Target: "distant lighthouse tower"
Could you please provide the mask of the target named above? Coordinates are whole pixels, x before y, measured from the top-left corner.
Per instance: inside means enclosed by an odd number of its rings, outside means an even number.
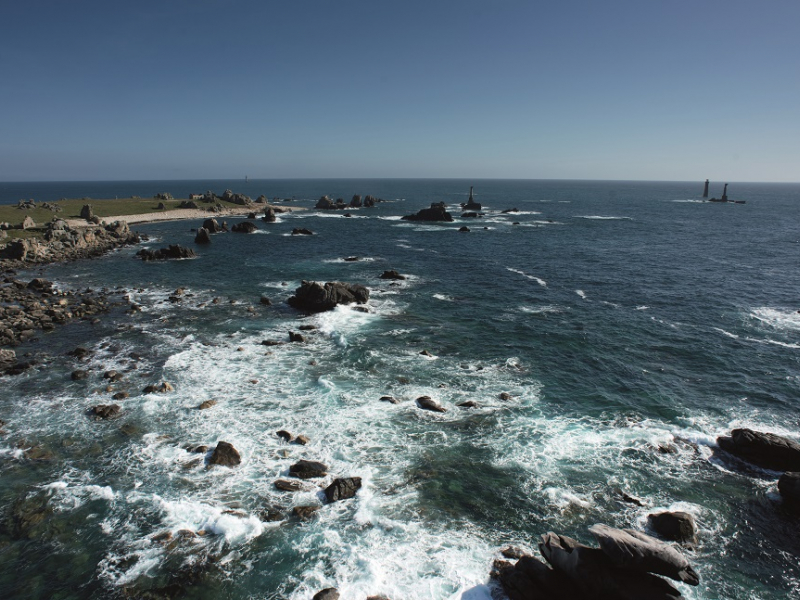
[[[709,181],[707,178],[704,185],[703,197],[702,195],[703,198],[707,198],[708,196]]]
[[[724,188],[721,200],[724,202],[726,202],[728,201],[727,194],[727,189],[728,185],[726,182],[724,185]]]
[[[469,195],[468,204],[472,204],[474,202],[473,197],[473,186],[470,186],[470,191]]]

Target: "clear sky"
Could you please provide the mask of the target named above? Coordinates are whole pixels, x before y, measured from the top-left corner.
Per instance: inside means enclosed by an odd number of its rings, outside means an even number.
[[[444,177],[757,181],[800,181],[800,0],[569,0],[546,2],[503,0],[413,1],[253,0],[19,1],[0,1],[0,181],[50,180],[350,177]]]

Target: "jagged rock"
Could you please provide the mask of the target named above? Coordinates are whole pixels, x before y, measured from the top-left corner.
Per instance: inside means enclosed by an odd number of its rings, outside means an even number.
[[[194,251],[188,248],[183,247],[179,245],[171,245],[167,248],[162,248],[156,251],[143,249],[136,253],[144,261],[156,260],[181,259],[193,258],[197,256]]]
[[[327,474],[327,466],[320,462],[304,460],[301,460],[289,467],[289,476],[305,479],[323,477]]]
[[[433,357],[434,355],[427,350],[423,350],[419,352],[420,355],[428,357]]]
[[[169,392],[174,391],[174,387],[170,383],[166,382],[163,382],[159,384],[153,384],[149,385],[144,388],[143,393],[147,394],[156,393],[165,393]]]
[[[198,244],[207,244],[211,242],[211,238],[208,230],[202,227],[198,229],[194,242]]]
[[[413,215],[402,216],[402,219],[412,221],[444,221],[449,222],[453,221],[452,216],[446,210],[445,204],[443,203],[432,203],[430,209],[423,209]]]
[[[461,218],[476,218],[478,217],[478,213],[476,212],[466,212],[461,215]]]
[[[238,223],[231,228],[231,232],[244,233],[253,233],[258,230],[255,224],[249,221],[242,221],[244,222]]]
[[[207,230],[210,233],[219,233],[223,231],[221,226],[216,219],[212,218],[208,218],[203,223],[202,228]]]
[[[347,478],[336,478],[324,491],[326,498],[329,503],[354,497],[356,493],[361,487],[361,477],[349,477]]]
[[[696,527],[694,517],[689,513],[677,511],[679,512],[665,512],[648,515],[650,525],[654,531],[664,538],[673,541],[694,544],[696,541]]]
[[[277,218],[275,212],[273,208],[269,206],[265,208],[264,213],[262,220],[266,222],[276,222]]]
[[[115,393],[112,397],[112,399],[117,400],[123,400],[129,398],[129,393],[124,391],[122,391]]]
[[[110,420],[115,419],[121,416],[121,407],[115,403],[111,405],[99,405],[89,408],[89,414],[96,420]]]
[[[327,588],[318,592],[313,596],[312,600],[338,600],[340,596],[339,591],[335,588]]]
[[[295,290],[295,295],[288,299],[288,304],[294,308],[308,312],[321,312],[333,309],[336,305],[356,303],[362,304],[367,302],[369,298],[369,291],[366,287],[339,282],[328,282],[323,285],[315,282],[303,281],[300,287]]]
[[[422,396],[418,398],[417,397],[416,401],[419,408],[430,411],[443,413],[447,410],[429,396]]]
[[[759,432],[744,428],[733,430],[730,437],[717,437],[717,444],[724,450],[735,456],[760,467],[777,471],[800,471],[800,444],[792,440],[775,434]]]
[[[36,227],[36,223],[28,214],[24,219],[21,224],[21,228],[24,230],[30,229]]]
[[[239,452],[229,443],[220,440],[209,459],[209,465],[217,465],[231,467],[241,464],[241,458]]]
[[[406,280],[406,277],[395,270],[385,270],[380,277],[381,279],[390,280]]]
[[[500,565],[497,571],[497,577],[510,600],[589,600],[590,596],[586,596],[566,575],[557,570],[552,569],[540,561],[530,556],[526,556],[519,559],[516,565],[511,566],[507,563]]]
[[[334,203],[329,196],[325,195],[320,198],[317,202],[315,206],[316,209],[330,209],[334,207]]]
[[[305,342],[305,338],[302,334],[290,331],[289,334],[289,341],[292,342],[302,343]]]
[[[90,221],[94,219],[94,216],[91,205],[87,204],[82,207],[80,213],[80,218]]]
[[[184,200],[179,203],[178,208],[181,209],[198,209],[199,207],[197,203],[192,200]],[[162,205],[160,206],[163,206],[163,202]]]
[[[699,585],[699,578],[685,557],[673,547],[650,536],[633,530],[621,530],[600,524],[596,524],[588,529],[595,536],[602,550],[615,566],[640,571],[664,575],[673,579],[695,586]]]
[[[349,205],[351,207],[361,207],[363,203],[362,202],[362,197],[357,194],[352,197],[352,198]]]
[[[304,228],[294,228],[291,233],[291,235],[313,235],[313,233],[311,230]]]
[[[793,508],[800,509],[800,472],[786,472],[779,478],[778,487],[780,494],[784,501]]]

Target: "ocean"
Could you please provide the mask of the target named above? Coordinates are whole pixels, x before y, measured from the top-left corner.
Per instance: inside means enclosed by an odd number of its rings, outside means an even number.
[[[307,209],[281,216],[252,234],[219,233],[207,247],[193,244],[197,220],[135,225],[153,249],[175,243],[194,248],[197,259],[157,263],[137,261],[133,246],[93,260],[36,268],[17,277],[43,276],[64,289],[114,289],[142,306],[135,315],[115,310],[97,322],[77,322],[43,334],[15,350],[40,358],[40,365],[20,376],[0,378],[0,540],[0,598],[309,598],[321,588],[337,587],[345,600],[382,594],[391,599],[489,599],[491,563],[508,544],[535,550],[540,536],[550,530],[593,544],[588,528],[597,522],[647,531],[647,514],[667,509],[689,511],[698,520],[698,545],[685,553],[702,580],[697,588],[678,584],[686,599],[781,599],[800,596],[800,520],[785,511],[776,488],[778,474],[734,464],[719,453],[715,438],[741,426],[800,438],[800,184],[731,183],[728,195],[747,204],[702,203],[702,182],[466,180],[338,180],[0,183],[0,200],[121,197],[231,190]],[[293,506],[322,505],[318,482],[311,480],[303,492],[283,492],[273,486],[298,459],[323,461],[332,477],[362,477],[357,497],[323,506],[307,521],[290,516]],[[368,313],[344,306],[308,317],[285,304],[303,280],[350,282],[369,287]],[[193,447],[222,441],[232,443],[243,456],[240,466],[208,468]],[[322,194],[345,198],[370,194],[386,201],[373,207],[326,213],[312,208]],[[116,391],[129,391],[120,420],[96,423],[85,415],[90,406],[109,403]],[[399,219],[442,200],[450,207],[454,223],[405,222]],[[471,184],[485,216],[459,218]],[[419,410],[414,400],[427,394],[448,409],[442,414]],[[308,445],[289,444],[275,434],[279,429],[308,436]],[[34,444],[50,452],[46,460],[27,460],[22,451]],[[165,380],[175,388],[167,394],[143,393],[144,386]],[[109,392],[102,373],[112,369],[125,375]],[[78,345],[93,351],[85,362],[66,354]],[[305,343],[288,343],[288,334],[306,325]],[[408,277],[399,282],[379,278],[391,268]],[[72,382],[70,373],[89,368],[89,379]],[[311,229],[313,236],[291,236],[295,227]],[[209,410],[196,409],[205,400],[217,401]]]

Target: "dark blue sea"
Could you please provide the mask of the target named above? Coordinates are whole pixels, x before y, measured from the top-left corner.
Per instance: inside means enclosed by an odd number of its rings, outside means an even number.
[[[539,536],[551,530],[593,544],[588,528],[596,522],[648,531],[647,514],[668,509],[690,512],[699,525],[697,548],[684,551],[702,580],[698,588],[677,584],[687,599],[780,599],[800,597],[800,519],[784,510],[776,485],[779,474],[734,464],[720,455],[715,439],[740,426],[800,437],[800,184],[731,183],[728,194],[746,205],[701,202],[702,183],[485,180],[341,180],[193,181],[0,184],[0,201],[147,196],[231,190],[305,210],[283,215],[254,234],[219,233],[207,247],[193,244],[197,220],[138,225],[151,249],[178,243],[196,250],[197,259],[157,263],[137,261],[133,246],[94,260],[43,267],[18,276],[45,276],[63,289],[106,288],[142,305],[138,314],[116,309],[99,321],[70,324],[16,349],[40,359],[40,365],[20,376],[0,378],[0,542],[0,598],[79,598],[306,599],[322,588],[336,587],[347,600],[381,594],[397,599],[489,599],[491,563],[508,544],[536,551]],[[280,492],[273,485],[297,459],[322,461],[332,477],[361,476],[363,485],[356,498],[324,506],[308,521],[290,517],[293,506],[322,505],[318,480],[299,492]],[[366,313],[347,307],[307,317],[285,302],[303,280],[363,283],[372,292]],[[243,456],[238,468],[205,468],[203,456],[185,448],[231,442]],[[312,208],[320,195],[345,198],[369,194],[386,200],[375,207],[323,213]],[[85,413],[120,390],[130,392],[117,421],[94,422]],[[453,223],[410,223],[399,218],[442,200],[456,218]],[[471,184],[485,214],[478,219],[459,218]],[[448,410],[440,414],[419,410],[414,399],[430,395]],[[308,436],[308,445],[288,444],[276,435],[278,429]],[[36,444],[52,453],[47,460],[28,460],[22,450]],[[263,340],[284,342],[304,324],[307,342],[264,346]],[[144,386],[165,380],[175,388],[168,394],[143,393]],[[109,392],[102,373],[112,369],[126,374]],[[65,354],[79,345],[94,351],[87,362]],[[20,530],[13,516],[25,513],[37,522]],[[397,282],[379,278],[389,268],[408,276]],[[71,371],[89,368],[89,379],[72,382]],[[296,226],[311,229],[313,236],[290,236]],[[211,409],[196,410],[205,399],[217,401]],[[265,514],[285,515],[281,521],[264,521]],[[470,399],[478,408],[457,407]]]

